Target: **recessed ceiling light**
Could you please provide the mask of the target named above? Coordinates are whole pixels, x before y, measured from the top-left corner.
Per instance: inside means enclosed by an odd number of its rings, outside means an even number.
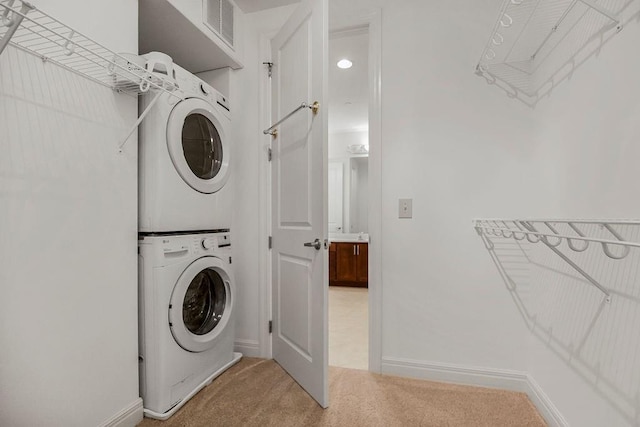
[[[342,69],[346,69],[351,68],[353,64],[350,60],[346,59],[341,59],[343,60],[338,61],[337,66]]]

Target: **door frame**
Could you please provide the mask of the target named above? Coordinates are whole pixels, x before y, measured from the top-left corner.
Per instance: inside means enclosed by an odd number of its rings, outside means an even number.
[[[381,221],[382,195],[381,93],[381,61],[382,39],[381,27],[382,21],[380,8],[369,17],[364,25],[368,27],[369,39],[369,207],[369,290],[368,294],[369,314],[369,371],[380,373],[382,358],[382,285],[381,263],[382,243]],[[271,202],[272,198],[271,185],[271,164],[268,160],[268,150],[271,145],[271,135],[265,135],[260,138],[260,150],[265,159],[260,164],[259,230],[261,235],[259,270],[260,277],[259,292],[259,345],[261,357],[272,358],[272,350],[271,335],[268,328],[269,322],[272,318],[272,281],[271,252],[268,246],[268,238],[271,234]],[[261,74],[260,89],[260,129],[267,129],[271,123],[271,103],[270,82],[266,68]],[[260,38],[260,56],[266,62],[271,60],[271,34],[263,34]]]

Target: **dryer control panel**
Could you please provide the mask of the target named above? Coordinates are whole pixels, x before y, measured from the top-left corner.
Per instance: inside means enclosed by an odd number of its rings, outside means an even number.
[[[210,103],[225,110],[227,114],[230,112],[230,107],[228,99],[214,88],[205,82],[194,76],[182,76],[180,75],[176,78],[178,79],[180,88],[184,90],[187,95],[193,94],[208,101]]]

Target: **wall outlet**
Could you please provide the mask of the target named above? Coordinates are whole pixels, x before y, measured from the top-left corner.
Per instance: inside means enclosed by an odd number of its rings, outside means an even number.
[[[412,199],[399,199],[399,218],[412,218]]]

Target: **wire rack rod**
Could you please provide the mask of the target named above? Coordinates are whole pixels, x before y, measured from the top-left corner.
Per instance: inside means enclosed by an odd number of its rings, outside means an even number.
[[[569,224],[569,223],[601,225],[607,224],[618,225],[640,225],[640,220],[632,219],[569,219],[547,218],[516,218],[512,219],[502,218],[484,218],[482,219],[474,219],[474,222],[483,221],[501,222],[505,221],[510,222],[535,222],[542,223],[546,222],[551,223],[558,223]]]
[[[616,240],[594,238],[581,236],[572,236],[556,233],[547,233],[536,231],[531,231],[506,227],[480,225],[476,225],[474,228],[486,231],[491,235],[509,238],[513,236],[506,236],[503,234],[514,233],[548,238],[550,237],[559,239],[574,240],[599,243],[603,244],[633,247],[640,248],[640,243]],[[500,234],[491,233],[493,232],[496,232]],[[520,241],[524,239],[516,239]]]
[[[627,241],[613,226],[640,226],[640,220],[615,220],[561,219],[522,219],[488,218],[473,220],[475,230],[481,238],[487,250],[493,251],[495,247],[490,237],[513,239],[519,241],[526,240],[531,243],[541,242],[562,259],[589,282],[605,294],[607,303],[611,301],[611,295],[609,291],[573,261],[558,248],[565,239],[568,246],[573,252],[583,252],[588,249],[590,243],[598,243],[607,257],[616,260],[624,259],[629,255],[631,248],[640,248],[640,242]],[[611,235],[612,239],[591,236],[578,226],[599,226]],[[576,234],[572,235],[557,230],[561,224]],[[624,248],[615,252],[610,249],[611,245]],[[541,231],[538,227],[545,227],[550,231]],[[584,242],[582,246],[576,245],[576,241]]]

